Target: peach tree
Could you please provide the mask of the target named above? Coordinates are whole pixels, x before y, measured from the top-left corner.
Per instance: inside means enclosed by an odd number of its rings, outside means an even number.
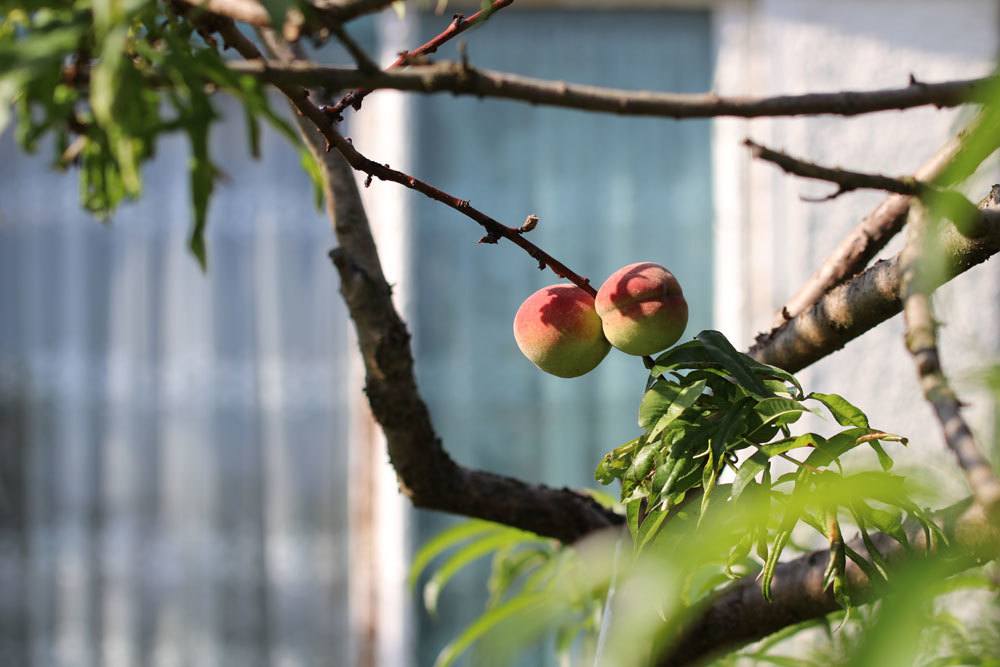
[[[968,425],[940,364],[932,297],[935,288],[1000,251],[1000,198],[996,189],[976,204],[959,192],[964,181],[1000,146],[1000,110],[995,77],[929,83],[913,80],[895,89],[758,97],[619,90],[536,79],[476,67],[467,60],[430,62],[437,48],[515,1],[492,0],[467,17],[459,14],[439,33],[382,69],[347,32],[350,20],[388,8],[392,0],[4,0],[0,29],[0,130],[11,124],[23,149],[34,150],[50,137],[56,166],[78,171],[82,206],[102,217],[142,191],[142,167],[165,134],[183,133],[190,144],[191,252],[206,267],[204,225],[213,188],[221,173],[208,151],[217,94],[233,95],[246,113],[250,148],[259,153],[259,123],[268,122],[297,147],[325,205],[338,245],[331,255],[357,335],[372,414],[381,425],[402,492],[418,506],[472,518],[425,544],[413,563],[414,578],[430,570],[423,597],[431,609],[453,575],[476,558],[493,555],[487,610],[441,652],[438,663],[449,665],[474,646],[481,658],[501,661],[539,637],[553,637],[556,650],[579,663],[689,665],[715,658],[721,664],[814,664],[821,659],[774,652],[808,627],[827,628],[824,662],[864,665],[994,664],[1000,645],[995,625],[977,635],[958,626],[937,601],[962,587],[996,588],[989,562],[996,556],[1000,482]],[[977,106],[975,119],[914,176],[896,177],[830,168],[747,141],[752,155],[797,176],[831,182],[840,193],[866,188],[892,193],[837,249],[782,309],[776,325],[744,353],[710,329],[683,339],[688,314],[681,287],[666,268],[644,261],[616,271],[600,289],[530,239],[538,218],[507,225],[442,188],[367,156],[340,132],[343,116],[378,89],[490,97],[594,112],[673,118],[847,115],[924,106]],[[642,358],[647,375],[637,407],[636,436],[594,461],[596,482],[617,486],[617,494],[549,487],[458,465],[445,450],[416,384],[407,328],[393,305],[354,175],[399,184],[449,207],[483,229],[482,244],[510,243],[566,282],[529,296],[514,320],[514,342],[541,370],[565,377],[584,375],[614,348]],[[893,472],[892,454],[907,438],[872,427],[863,409],[837,394],[807,392],[793,374],[902,311],[918,380],[970,489],[968,500],[931,512],[907,478]],[[349,66],[310,62],[302,41],[338,40],[355,61]],[[836,426],[825,435],[796,427],[809,412],[826,413]],[[905,225],[905,250],[888,261],[867,265]],[[841,457],[859,448],[871,451],[866,466],[846,465]],[[294,112],[290,117],[271,107],[270,91],[282,94]]]

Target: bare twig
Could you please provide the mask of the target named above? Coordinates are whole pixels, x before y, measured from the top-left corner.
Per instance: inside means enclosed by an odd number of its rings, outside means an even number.
[[[837,185],[837,190],[831,194],[820,198],[802,198],[808,201],[826,201],[856,189],[876,189],[923,199],[929,204],[940,207],[947,216],[954,221],[959,231],[968,236],[975,236],[985,233],[979,209],[961,194],[955,191],[938,189],[933,185],[910,176],[892,177],[823,166],[799,159],[756,143],[750,139],[745,139],[744,144],[751,149],[753,157],[772,163],[787,173],[801,177],[829,182]]]
[[[931,294],[935,287],[924,271],[924,257],[928,251],[933,251],[928,242],[930,222],[927,210],[921,203],[913,203],[910,210],[908,226],[910,237],[900,260],[902,275],[901,289],[906,330],[906,345],[914,359],[925,398],[930,402],[942,427],[946,443],[954,453],[978,504],[990,515],[1000,510],[1000,482],[992,466],[983,454],[961,413],[961,404],[948,383],[940,362]]]
[[[408,51],[400,52],[397,57],[385,70],[391,70],[414,63],[416,59],[435,53],[439,47],[468,29],[486,20],[494,13],[512,4],[514,0],[494,0],[488,6],[467,17],[460,14],[455,14],[448,26],[440,33],[420,46]],[[372,90],[358,88],[347,93],[335,104],[325,109],[333,115],[338,117],[349,105],[358,111],[361,107],[362,101]]]
[[[778,327],[787,320],[798,315],[813,304],[830,289],[864,270],[868,264],[902,228],[905,222],[911,199],[908,195],[891,194],[846,236],[799,289],[785,303],[776,313],[773,326]],[[983,133],[996,135],[1000,114],[979,113],[974,120],[946,143],[913,174],[916,179],[933,183],[940,187],[948,187],[968,176],[996,149],[996,140],[983,139]],[[954,159],[960,155],[964,157],[960,162]],[[955,169],[958,163],[965,169]]]
[[[548,268],[592,295],[596,295],[596,291],[587,278],[577,273],[526,238],[518,228],[505,225],[472,206],[469,201],[460,199],[408,174],[371,160],[359,152],[349,140],[340,135],[335,128],[332,120],[311,101],[307,90],[294,83],[282,82],[275,84],[290,100],[298,112],[315,124],[327,142],[327,150],[333,147],[344,157],[353,168],[375,178],[394,182],[419,192],[456,210],[482,226],[486,231],[486,235],[480,239],[480,243],[496,243],[502,238],[509,240],[529,254],[537,262],[540,269]],[[245,58],[262,62],[262,55],[257,47],[230,22],[217,28],[227,45],[233,47]]]
[[[889,260],[881,261],[847,282],[832,289],[811,307],[768,333],[760,335],[747,353],[759,360],[795,372],[840,349],[847,343],[902,310],[900,255]],[[946,270],[934,276],[939,284],[986,260],[1000,250],[1000,211],[993,207],[992,200],[985,200],[982,211],[986,231],[982,237],[970,238],[962,235],[951,225],[944,225],[936,232],[935,241],[945,261]]]
[[[233,67],[239,71],[252,73],[272,83],[288,83],[337,91],[347,88],[390,89],[428,93],[439,92],[516,100],[536,104],[624,115],[693,118],[730,116],[739,117],[767,117],[829,114],[849,116],[888,110],[899,110],[928,105],[948,107],[985,101],[998,80],[992,77],[927,84],[911,84],[903,88],[765,97],[723,97],[712,93],[692,94],[625,90],[537,79],[472,67],[461,63],[443,62],[387,72],[364,73],[354,69],[326,66],[305,62],[289,63],[234,63]]]

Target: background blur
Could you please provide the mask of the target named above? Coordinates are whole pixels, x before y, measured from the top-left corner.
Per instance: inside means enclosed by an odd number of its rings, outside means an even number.
[[[211,203],[208,274],[188,254],[187,144],[181,139],[161,145],[143,196],[102,226],[80,211],[74,175],[51,172],[47,155],[23,156],[7,131],[0,139],[0,588],[0,665],[429,665],[444,643],[479,612],[483,598],[482,569],[458,577],[444,593],[437,619],[427,618],[404,583],[409,552],[453,518],[413,511],[401,499],[364,403],[350,327],[326,253],[334,241],[294,152],[273,134],[265,137],[261,162],[250,159],[240,111],[220,98],[217,106],[232,120],[215,128],[213,154],[228,176]],[[629,119],[492,101],[377,93],[349,119],[352,140],[375,159],[412,172],[511,224],[538,213],[535,241],[596,282],[624,263],[648,259],[668,265],[682,282],[693,313],[688,334],[714,326],[743,348],[847,231],[882,198],[878,193],[854,193],[823,205],[802,203],[797,195],[827,193],[826,186],[789,179],[768,165],[751,165],[740,142],[745,135],[821,162],[892,173],[912,172],[961,126],[962,112],[927,109],[855,118],[693,121]],[[787,0],[613,3],[519,0],[465,38],[473,64],[530,75],[628,88],[766,94],[904,85],[911,72],[923,81],[973,77],[991,71],[997,53],[1000,13],[990,0]],[[375,182],[364,194],[389,275],[414,336],[418,378],[446,446],[461,463],[557,485],[594,486],[591,473],[600,454],[632,436],[644,372],[636,361],[614,354],[592,374],[569,382],[538,373],[515,347],[509,324],[521,299],[552,280],[510,244],[476,246],[481,230],[453,212],[392,184]],[[941,469],[944,497],[961,494],[903,348],[900,322],[894,320],[801,375],[808,389],[841,392],[868,410],[874,425],[912,437],[911,461]],[[1000,283],[995,268],[986,264],[943,289],[944,355],[956,373],[998,353]],[[440,32],[448,18],[412,10],[351,23],[352,32],[384,61]],[[966,390],[975,424],[991,443],[995,410],[981,395]],[[977,201],[1000,176],[993,162],[967,190]],[[332,48],[316,57],[346,63]]]

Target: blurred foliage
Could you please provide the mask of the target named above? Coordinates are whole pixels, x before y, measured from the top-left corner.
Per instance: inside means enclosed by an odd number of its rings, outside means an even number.
[[[433,571],[424,588],[424,604],[433,612],[442,587],[460,568],[483,556],[494,555],[487,610],[441,652],[437,666],[450,665],[469,647],[479,646],[471,664],[512,664],[520,650],[554,637],[561,664],[645,665],[671,644],[708,599],[735,579],[755,576],[765,597],[782,553],[807,551],[824,540],[832,553],[822,584],[843,607],[840,612],[789,627],[764,640],[715,659],[717,665],[997,665],[990,652],[1000,641],[986,619],[982,629],[965,627],[940,601],[957,591],[975,587],[995,596],[995,583],[981,568],[950,577],[956,568],[945,531],[920,504],[923,491],[892,472],[892,450],[882,444],[904,445],[907,439],[872,428],[863,411],[838,394],[805,393],[796,377],[737,352],[719,332],[705,330],[692,340],[660,355],[652,366],[638,410],[640,435],[602,457],[595,474],[600,483],[621,482],[619,510],[626,518],[627,531],[616,539],[601,535],[567,547],[525,532],[477,521],[459,524],[433,539],[416,555],[411,582],[423,571]],[[915,528],[935,550],[905,567],[891,567],[871,532],[885,533],[909,552]],[[880,602],[853,601],[846,577],[847,563],[853,561],[884,596]],[[806,412],[827,413],[835,424],[830,435],[793,432],[794,426]],[[869,468],[847,469],[840,457],[862,446],[873,452]],[[843,536],[856,533],[865,556]],[[719,483],[726,469],[731,483]],[[819,632],[809,643],[801,638]]]
[[[160,137],[174,132],[186,135],[190,145],[189,172],[193,223],[189,244],[204,269],[206,265],[205,229],[209,200],[222,170],[211,160],[209,136],[212,124],[219,119],[212,97],[221,90],[237,98],[244,108],[251,154],[259,156],[259,123],[264,119],[297,146],[307,164],[313,160],[289,123],[272,110],[264,88],[253,76],[234,74],[227,68],[214,40],[199,35],[191,23],[172,12],[168,5],[147,0],[103,0],[68,2],[22,0],[0,2],[0,132],[10,124],[13,108],[17,140],[26,151],[36,152],[46,136],[51,137],[54,165],[60,168],[79,167],[81,205],[105,219],[125,200],[137,198],[142,192],[142,165],[153,156]],[[317,169],[306,169],[315,179]]]

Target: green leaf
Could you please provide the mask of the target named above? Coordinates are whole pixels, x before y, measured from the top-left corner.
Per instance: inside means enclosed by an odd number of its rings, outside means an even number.
[[[310,179],[313,185],[314,203],[318,211],[321,210],[323,206],[325,196],[324,191],[324,177],[323,172],[314,156],[308,149],[304,148],[300,150],[300,162],[303,169]]]
[[[731,498],[735,500],[741,496],[751,482],[755,479],[756,475],[764,471],[770,463],[768,457],[760,452],[756,452],[742,463],[737,473],[730,491]]]
[[[771,457],[777,456],[794,450],[807,447],[820,448],[826,446],[827,440],[819,435],[812,433],[807,433],[794,437],[784,439],[767,444],[758,446],[758,450],[766,456]]]
[[[880,466],[884,471],[888,471],[893,467],[894,463],[893,459],[887,454],[877,439],[869,442],[870,447],[874,450],[879,461]]]
[[[766,397],[772,394],[754,372],[753,361],[750,357],[737,351],[728,340],[719,331],[705,330],[698,334],[696,338],[704,345],[704,349],[712,359],[716,361],[728,371],[740,385],[755,395]]]
[[[753,399],[747,398],[728,409],[717,424],[710,437],[714,458],[721,463],[723,455],[732,445],[742,441],[739,435],[743,433],[747,426],[746,421],[746,415],[754,405]]]
[[[639,498],[626,503],[626,523],[634,544],[638,545],[639,527],[639,516],[641,511],[643,499]]]
[[[655,509],[647,514],[644,518],[635,539],[636,547],[635,551],[638,553],[651,542],[652,542],[659,533],[661,527],[670,514],[669,509]]]
[[[649,473],[652,469],[655,462],[655,456],[661,444],[656,442],[654,443],[648,443],[640,449],[633,459],[631,464],[625,473],[624,479],[631,482],[637,483],[643,480]]]
[[[650,371],[652,377],[658,377],[675,370],[721,368],[719,364],[709,355],[701,341],[693,340],[683,344],[673,347],[656,358],[653,367]]]
[[[645,393],[640,404],[638,422],[640,427],[644,429],[653,429],[648,436],[653,438],[675,419],[679,417],[685,410],[692,406],[703,392],[706,385],[706,380],[697,381],[687,386],[661,379],[656,382],[650,390]]]
[[[455,545],[485,533],[494,533],[505,529],[502,525],[480,520],[469,520],[457,524],[439,533],[422,547],[415,555],[408,576],[408,585],[412,588],[423,571],[437,556]]]
[[[506,529],[497,533],[488,535],[465,545],[442,564],[424,586],[423,593],[424,606],[430,614],[436,613],[436,607],[439,596],[446,584],[462,569],[470,563],[500,548],[512,545],[533,542],[544,543],[544,539],[522,531],[511,529]]]
[[[829,394],[813,392],[806,397],[822,402],[839,424],[843,426],[851,426],[866,429],[871,429],[867,417],[862,411],[838,394]]]
[[[547,547],[540,545],[530,545],[524,548],[513,547],[502,550],[498,550],[495,556],[487,588],[489,593],[488,608],[492,608],[498,605],[518,579],[551,557],[551,552]]]
[[[626,473],[631,465],[637,451],[642,448],[646,441],[644,435],[627,442],[604,455],[595,470],[595,480],[607,484],[616,479],[623,479]]]
[[[824,442],[817,441],[817,447],[806,459],[805,464],[818,468],[827,466],[833,461],[860,444],[859,439],[869,431],[865,428],[858,427],[846,430],[828,439]]]
[[[802,386],[797,378],[792,374],[780,368],[759,362],[751,357],[747,356],[747,362],[758,376],[764,379],[776,380],[787,385],[792,385],[797,391],[797,397],[804,398],[805,394]]]
[[[771,592],[771,583],[781,555],[791,535],[791,528],[786,527],[779,531],[764,566],[761,576],[761,589],[763,598],[769,601],[772,599]],[[786,518],[784,524],[787,526],[789,522]],[[793,526],[795,522],[793,518],[790,522]]]
[[[470,625],[441,651],[434,663],[434,667],[448,667],[475,642],[501,622],[520,614],[526,613],[533,609],[540,609],[545,605],[548,595],[543,593],[518,595],[505,603],[486,612]]]

